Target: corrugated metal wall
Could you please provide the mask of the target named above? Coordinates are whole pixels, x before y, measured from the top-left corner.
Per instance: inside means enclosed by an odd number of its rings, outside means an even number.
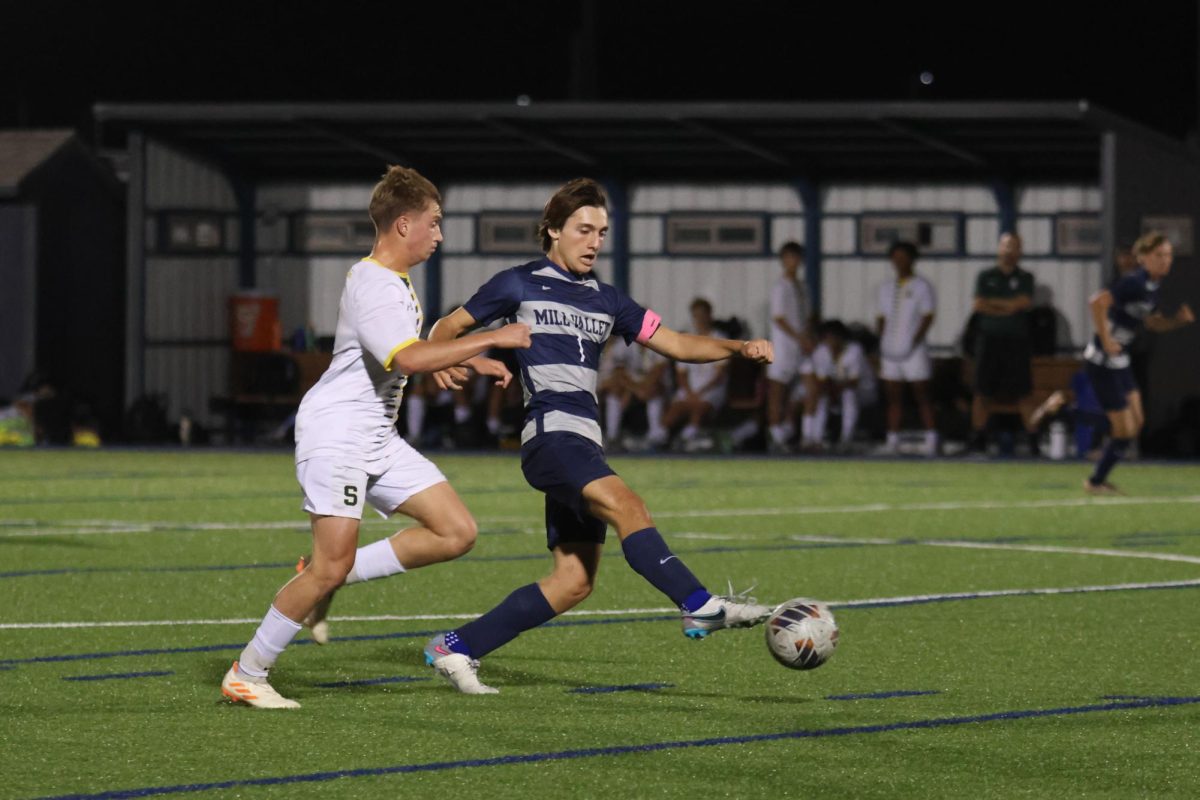
[[[209,398],[228,391],[228,299],[238,283],[236,258],[225,256],[180,256],[151,253],[146,258],[144,330],[146,335],[145,392],[165,395],[169,418],[174,421],[185,411],[206,424],[215,422],[209,412]],[[232,187],[217,169],[150,139],[146,149],[146,213],[151,220],[157,212],[185,210],[235,212],[236,203]]]

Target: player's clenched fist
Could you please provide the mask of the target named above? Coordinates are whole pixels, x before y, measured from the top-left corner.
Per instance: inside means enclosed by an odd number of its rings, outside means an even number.
[[[502,327],[495,332],[495,347],[525,349],[531,347],[531,335],[529,326],[524,323],[512,323]]]
[[[740,349],[740,355],[744,358],[760,363],[768,364],[773,361],[773,348],[772,343],[768,340],[759,339],[746,341]]]

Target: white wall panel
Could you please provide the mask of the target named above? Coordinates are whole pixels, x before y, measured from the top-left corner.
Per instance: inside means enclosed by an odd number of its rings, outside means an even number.
[[[146,149],[146,211],[162,209],[185,209],[236,210],[236,201],[231,185],[221,172],[212,166],[149,138]]]
[[[971,217],[966,220],[966,252],[971,255],[991,256],[995,254],[1000,234],[1000,222],[998,217]]]
[[[772,184],[642,184],[634,186],[630,192],[630,208],[633,213],[661,213],[687,211],[748,211],[774,213],[803,213],[803,206],[796,190],[787,183]]]
[[[1023,253],[1031,256],[1036,255],[1046,255],[1053,252],[1053,220],[1047,217],[1034,217],[1030,218],[1017,218],[1017,231],[1021,238]]]
[[[233,259],[191,258],[149,258],[147,262],[146,276],[145,327],[147,337],[152,340],[171,339],[225,339],[229,338],[228,315],[228,301],[238,284],[237,264]]]
[[[476,229],[475,218],[467,216],[449,216],[444,218],[442,226],[444,240],[441,246],[442,253],[457,253],[472,252],[475,248]]]
[[[769,288],[778,276],[779,268],[774,258],[745,259],[739,258],[722,259],[648,258],[631,259],[631,295],[636,301],[660,314],[667,325],[675,330],[687,330],[690,326],[689,305],[694,298],[703,297],[711,302],[717,317],[738,316],[749,324],[753,335],[763,336],[767,330]]]
[[[279,310],[281,326],[285,347],[295,329],[312,324],[309,293],[310,283],[310,269],[308,260],[296,257],[260,257],[257,264],[257,285],[260,290],[276,295],[279,299]]]
[[[664,225],[661,216],[631,216],[629,226],[630,248],[631,253],[661,253],[664,247],[663,234]]]
[[[1020,187],[1017,191],[1016,202],[1018,214],[1040,214],[1100,212],[1102,204],[1102,195],[1098,186],[1090,184],[1073,184],[1069,185],[1033,185]]]
[[[495,184],[455,183],[440,187],[443,197],[443,205],[446,212],[461,213],[507,210],[522,211],[541,211],[549,197],[558,189],[561,184],[555,183],[542,183],[509,185]]]
[[[168,420],[174,424],[185,410],[193,418],[210,428],[223,424],[223,419],[209,412],[210,399],[215,396],[223,396],[228,393],[229,353],[224,347],[166,347],[147,349],[145,363],[147,393],[165,395]]]
[[[330,184],[328,185],[315,185],[310,187],[307,207],[314,210],[343,211],[355,211],[366,215],[374,184]]]
[[[1088,304],[1089,297],[1101,287],[1101,266],[1099,261],[1059,261],[1051,259],[1024,259],[1021,266],[1034,274],[1035,282],[1035,305],[1051,304],[1061,315],[1058,341],[1060,346],[1083,347],[1092,333],[1092,326]],[[1060,330],[1064,323],[1067,331]]]
[[[932,185],[902,184],[840,184],[827,187],[822,193],[823,210],[827,213],[860,213],[866,211],[948,211],[985,214],[998,212],[994,195],[989,187],[970,184]]]
[[[822,230],[821,248],[823,253],[833,255],[854,253],[857,248],[857,227],[856,220],[849,218],[823,218],[821,222]]]
[[[772,219],[771,224],[770,238],[772,251],[777,252],[785,242],[792,241],[804,244],[805,240],[805,221],[803,216],[780,216]]]

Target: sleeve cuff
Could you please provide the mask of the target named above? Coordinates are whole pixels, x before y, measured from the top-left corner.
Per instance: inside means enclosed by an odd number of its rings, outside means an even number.
[[[384,369],[390,372],[392,369],[392,362],[397,353],[398,353],[420,339],[414,337],[404,341],[393,348],[389,353],[386,359],[383,363]]]

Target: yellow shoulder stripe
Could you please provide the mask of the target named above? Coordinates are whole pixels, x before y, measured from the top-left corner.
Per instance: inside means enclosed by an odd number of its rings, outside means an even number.
[[[413,337],[399,344],[392,349],[383,364],[385,370],[390,371],[392,370],[392,363],[397,353],[406,348],[415,342],[419,341],[418,337]]]

